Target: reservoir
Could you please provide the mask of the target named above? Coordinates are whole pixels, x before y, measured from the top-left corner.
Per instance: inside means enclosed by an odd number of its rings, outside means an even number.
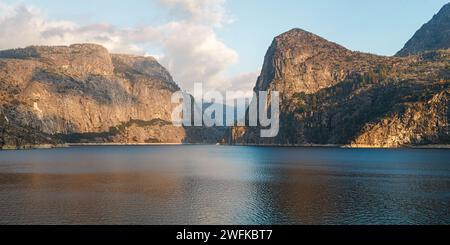
[[[158,146],[79,146],[67,148],[0,152],[0,224],[176,224],[180,225],[197,224],[237,225],[268,224],[450,224],[450,150],[442,149],[366,149],[279,147],[178,145]]]

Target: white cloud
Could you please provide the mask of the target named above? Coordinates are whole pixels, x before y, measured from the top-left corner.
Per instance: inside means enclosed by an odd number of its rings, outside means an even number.
[[[177,82],[181,84],[181,86],[189,91],[192,89],[195,82],[203,82],[205,89],[213,89],[224,88],[226,84],[222,83],[227,79],[223,72],[230,66],[237,63],[238,59],[238,54],[219,39],[216,34],[216,29],[233,20],[226,12],[224,6],[226,0],[159,0],[162,6],[166,7],[174,20],[159,26],[151,26],[144,29],[136,30],[136,33],[130,38],[135,42],[145,42],[150,36],[151,41],[145,44],[151,45],[155,45],[155,41],[162,48],[163,54],[159,60],[172,74]]]
[[[141,53],[142,51],[136,44],[128,44],[123,37],[124,32],[108,24],[97,24],[85,26],[80,26],[75,23],[68,21],[47,21],[38,9],[23,5],[12,5],[0,4],[0,49],[6,49],[22,47],[33,45],[67,45],[75,43],[98,43],[115,52]]]
[[[190,22],[195,23],[202,25],[206,24],[212,26],[219,27],[226,23],[233,21],[224,9],[225,0],[158,0],[162,5],[168,7],[172,14],[177,16]]]
[[[184,89],[191,91],[194,82],[203,82],[205,89],[232,90],[238,90],[244,83],[250,91],[256,79],[254,74],[243,74],[229,79],[225,74],[226,69],[238,62],[238,54],[217,37],[216,31],[224,25],[234,20],[225,11],[225,0],[159,0],[161,6],[167,10],[171,20],[160,25],[126,28],[121,28],[108,24],[79,25],[70,21],[56,21],[48,19],[36,8],[19,4],[5,4],[0,1],[0,49],[23,47],[31,45],[67,45],[75,43],[98,43],[117,53],[148,54],[149,50],[158,50],[159,61],[170,71],[174,78]]]
[[[252,98],[253,96],[253,89],[258,77],[260,74],[260,69],[256,70],[256,71],[239,74],[228,79],[228,86],[231,90],[236,91],[241,91],[244,93],[244,97],[247,98]],[[227,100],[232,100],[236,98],[234,98],[227,98]]]

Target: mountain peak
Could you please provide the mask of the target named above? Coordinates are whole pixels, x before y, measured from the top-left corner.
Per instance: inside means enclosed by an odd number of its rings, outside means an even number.
[[[272,89],[281,89],[288,92],[284,94],[290,96],[295,92],[302,92],[313,93],[323,88],[331,86],[333,82],[331,68],[335,62],[353,53],[342,46],[341,46],[312,33],[299,28],[295,28],[276,37],[266,53],[261,73],[258,79],[255,89],[262,91]],[[318,75],[314,72],[319,70],[323,71]],[[302,79],[299,78],[301,73]],[[289,89],[285,88],[289,85]]]
[[[423,25],[405,45],[404,48],[397,53],[396,56],[406,56],[421,53],[427,51],[442,49],[446,49],[450,48],[450,3],[448,3],[441,8],[441,9],[429,22]]]
[[[294,28],[276,37],[273,41],[280,47],[287,47],[322,48],[346,50],[345,48],[337,44],[327,40],[326,39],[308,31],[298,28]]]
[[[303,29],[299,28],[294,28],[290,30],[283,33],[278,36],[279,37],[281,37],[289,35],[316,35],[312,33]]]

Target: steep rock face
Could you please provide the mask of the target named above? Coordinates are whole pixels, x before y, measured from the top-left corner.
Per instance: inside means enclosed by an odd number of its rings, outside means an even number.
[[[315,35],[298,29],[294,29],[275,38],[265,58],[263,69],[254,90],[280,91],[281,96],[280,107],[280,132],[276,138],[260,138],[260,128],[236,127],[228,131],[228,142],[235,144],[332,144],[362,146],[395,147],[411,144],[450,144],[447,127],[448,117],[441,113],[448,110],[448,95],[450,72],[450,50],[429,51],[420,55],[404,57],[386,57],[350,51]],[[437,102],[432,98],[444,98]]]
[[[352,143],[352,146],[361,147],[367,146],[386,147],[393,147],[401,145],[416,144],[443,143],[450,143],[449,124],[448,126],[449,119],[448,112],[449,108],[450,90],[448,89],[434,95],[431,99],[423,101],[410,103],[406,104],[402,111],[396,111],[382,119],[374,123],[368,123],[365,127]]]
[[[350,53],[347,49],[334,43],[329,42],[322,38],[313,34],[300,29],[294,29],[275,38],[266,55],[260,77],[258,79],[255,89],[259,91],[272,90],[281,91],[285,91],[287,96],[291,96],[293,91],[303,91],[307,93],[313,93],[321,89],[332,85],[338,80],[345,76],[345,67],[338,67],[334,66],[335,60],[339,60]],[[327,52],[332,49],[336,52]]]
[[[405,56],[409,55],[416,54],[426,51],[442,49],[446,49],[450,48],[450,2],[449,4],[444,5],[440,11],[427,23],[422,26],[406,44],[403,49],[399,51],[396,55],[399,56]]]
[[[0,51],[0,93],[2,145],[32,144],[63,142],[113,142],[130,143],[161,142],[180,143],[187,140],[184,128],[174,128],[170,123],[173,105],[170,101],[172,93],[179,90],[166,69],[157,63],[154,58],[109,54],[105,48],[92,44],[79,44],[66,47],[31,47],[23,49]],[[120,131],[113,129],[125,125]]]

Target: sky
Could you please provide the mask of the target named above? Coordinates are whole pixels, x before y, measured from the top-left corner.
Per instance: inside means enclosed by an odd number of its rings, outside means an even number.
[[[448,0],[383,0],[371,1],[349,0],[156,0],[67,0],[63,1],[49,0],[0,0],[0,49],[18,48],[33,45],[67,45],[86,42],[104,45],[111,52],[153,56],[170,71],[176,81],[184,89],[191,92],[194,82],[202,82],[205,89],[243,91],[249,96],[259,74],[265,54],[274,37],[293,28],[302,28],[353,50],[385,55],[394,55],[422,25],[431,19]]]

